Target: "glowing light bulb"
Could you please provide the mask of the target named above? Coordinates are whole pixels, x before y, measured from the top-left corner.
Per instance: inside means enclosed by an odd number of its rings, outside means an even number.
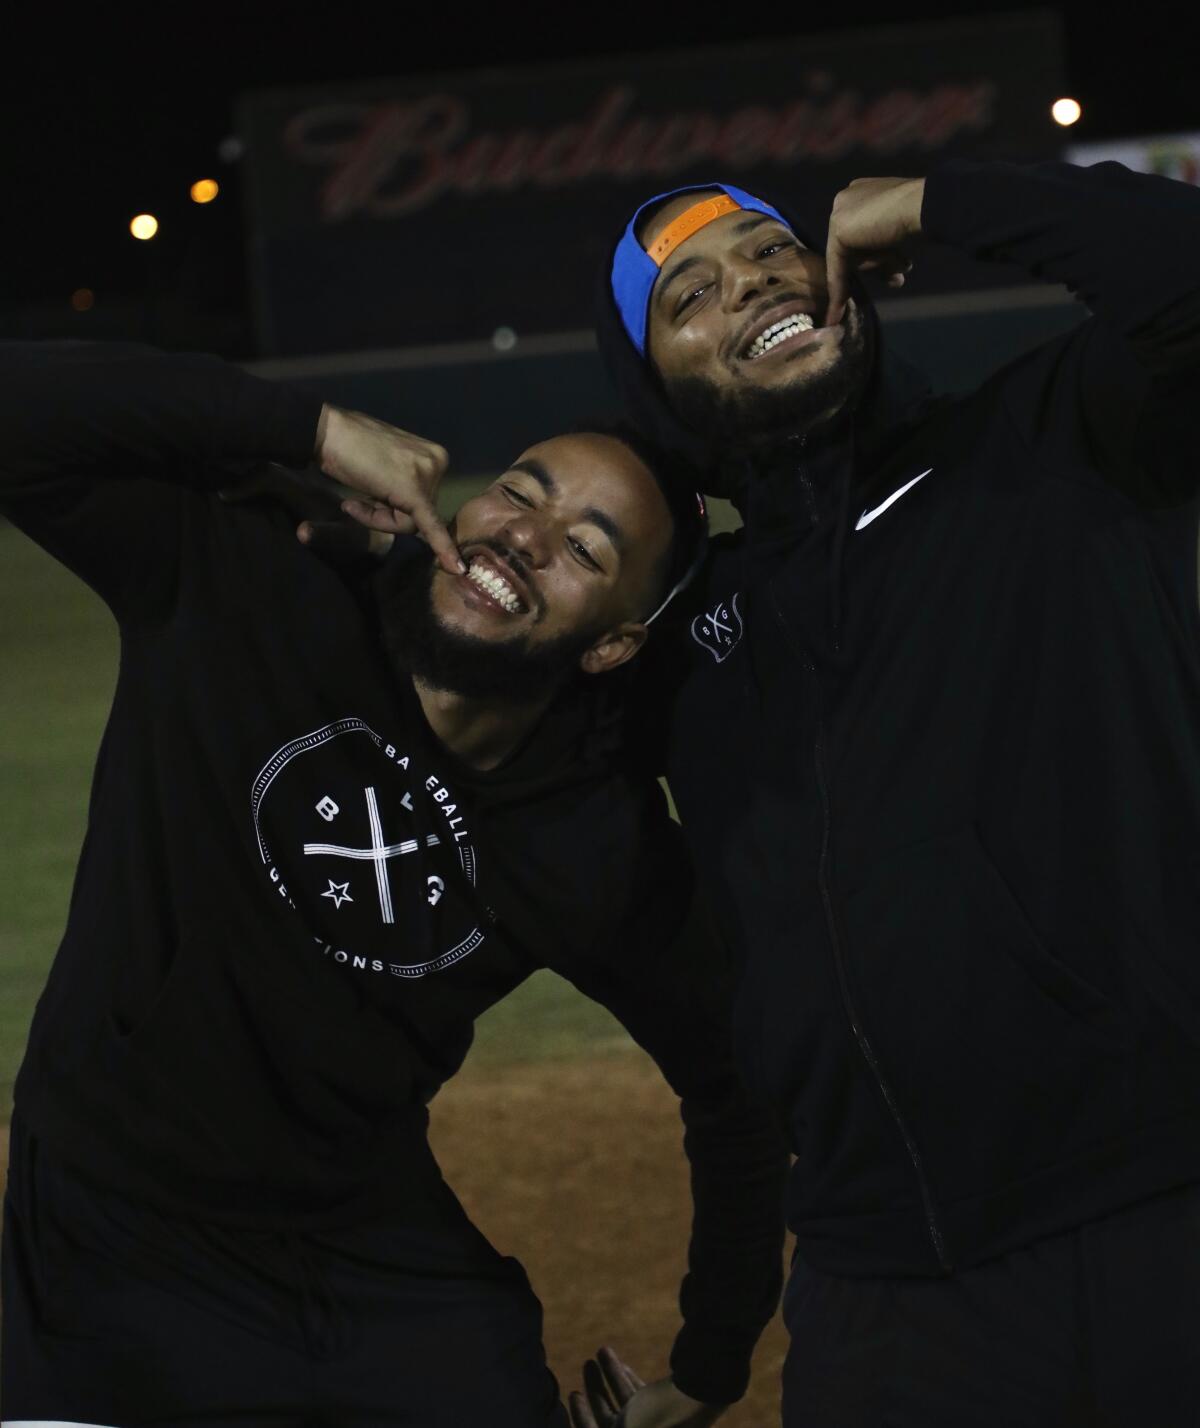
[[[1055,122],[1064,127],[1075,124],[1080,118],[1082,114],[1081,106],[1075,99],[1063,97],[1057,100],[1051,107],[1051,115]]]
[[[193,183],[190,190],[190,195],[193,201],[198,204],[205,204],[210,202],[219,195],[219,185],[216,180],[205,178]]]
[[[151,239],[157,234],[159,227],[158,221],[152,214],[145,213],[135,216],[130,223],[130,232],[136,238],[143,241]]]

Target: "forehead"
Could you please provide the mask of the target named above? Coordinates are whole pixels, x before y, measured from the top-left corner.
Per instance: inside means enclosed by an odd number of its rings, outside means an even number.
[[[566,504],[594,506],[623,521],[627,518],[667,519],[666,503],[655,479],[638,455],[621,440],[599,433],[575,433],[549,439],[527,449],[516,461],[537,462],[553,481],[560,499]]]
[[[639,506],[659,495],[659,485],[636,452],[615,437],[605,436],[597,430],[544,440],[520,454],[514,466],[522,461],[536,461],[544,467],[565,498],[586,497],[590,501],[596,500],[597,494],[604,494],[613,506]]]

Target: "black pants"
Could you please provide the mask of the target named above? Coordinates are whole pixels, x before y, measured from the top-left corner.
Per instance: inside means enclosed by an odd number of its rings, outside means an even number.
[[[5,1424],[20,1421],[187,1428],[461,1428],[477,1422],[509,1428],[559,1428],[567,1422],[541,1344],[541,1309],[518,1263],[500,1256],[465,1219],[456,1225],[444,1214],[440,1231],[389,1223],[303,1236],[224,1230],[175,1221],[88,1187],[39,1156],[39,1147],[14,1122],[4,1228],[0,1410]]]
[[[1200,1187],[1191,1185],[944,1280],[858,1279],[823,1276],[798,1263],[788,1285],[784,1312],[793,1341],[784,1372],[784,1428],[1192,1428],[1200,1422]]]

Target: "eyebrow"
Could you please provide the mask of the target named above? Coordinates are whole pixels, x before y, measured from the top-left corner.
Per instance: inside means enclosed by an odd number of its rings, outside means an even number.
[[[508,468],[508,472],[522,472],[532,477],[540,485],[547,495],[555,495],[558,489],[556,482],[542,463],[532,458],[526,458],[511,464]]]
[[[581,514],[581,519],[594,525],[606,535],[614,547],[619,558],[623,559],[628,549],[628,542],[624,531],[612,517],[595,507],[588,507]],[[555,496],[559,490],[558,484],[545,466],[535,458],[526,458],[514,463],[508,468],[508,472],[521,472],[533,478],[548,496]]]
[[[582,514],[583,519],[593,524],[606,534],[618,554],[619,559],[623,559],[627,550],[627,544],[625,536],[619,525],[607,514],[593,507],[588,507]]]
[[[689,269],[699,264],[702,260],[695,256],[682,258],[659,282],[659,300],[665,300],[667,291],[677,278]],[[736,237],[740,237],[766,223],[778,223],[778,220],[767,214],[755,213],[735,224],[731,231]]]

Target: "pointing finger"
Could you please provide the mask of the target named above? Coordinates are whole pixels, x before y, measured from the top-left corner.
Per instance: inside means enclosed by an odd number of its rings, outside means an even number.
[[[577,1391],[573,1391],[568,1398],[568,1405],[571,1428],[598,1428],[595,1418],[583,1395]]]
[[[598,1363],[593,1358],[584,1363],[583,1371],[584,1385],[591,1409],[600,1424],[607,1428],[617,1416],[617,1406],[614,1402],[604,1375]]]
[[[432,503],[427,501],[414,501],[410,513],[418,534],[427,541],[442,567],[448,572],[454,574],[464,574],[467,568],[460,555],[454,542]]]
[[[844,315],[847,292],[847,281],[846,254],[834,232],[831,232],[826,252],[826,273],[828,292],[828,303],[825,318],[825,326],[836,326]]]
[[[621,1360],[610,1347],[604,1346],[598,1351],[598,1361],[610,1388],[618,1404],[625,1404],[644,1384],[628,1365]]]

